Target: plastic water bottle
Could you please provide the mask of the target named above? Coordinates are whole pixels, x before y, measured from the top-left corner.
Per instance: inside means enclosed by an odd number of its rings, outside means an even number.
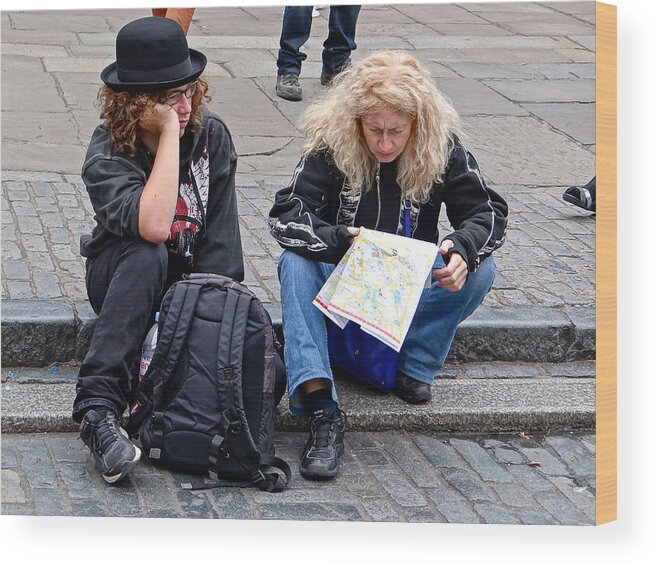
[[[155,323],[148,332],[143,344],[140,364],[139,377],[140,381],[144,377],[152,359],[156,348],[158,333],[159,311],[155,315]]]

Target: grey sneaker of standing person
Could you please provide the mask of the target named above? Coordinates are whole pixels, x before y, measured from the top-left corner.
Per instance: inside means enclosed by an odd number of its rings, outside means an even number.
[[[140,459],[141,451],[129,439],[126,431],[119,426],[117,418],[114,412],[108,410],[105,415],[90,409],[85,415],[80,425],[80,437],[89,449],[94,459],[96,468],[108,483],[114,483],[123,478]]]
[[[292,101],[298,101],[302,100],[302,89],[299,82],[299,75],[292,73],[288,73],[284,74],[278,75],[276,83],[276,94],[280,97]]]

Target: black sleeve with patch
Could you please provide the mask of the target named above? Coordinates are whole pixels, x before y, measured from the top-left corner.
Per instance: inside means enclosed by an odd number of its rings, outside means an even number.
[[[481,261],[502,245],[505,239],[508,211],[507,203],[499,194],[487,187],[474,157],[456,140],[451,155],[440,194],[445,204],[448,218],[455,231],[443,238],[454,242],[453,251],[459,253],[466,261],[469,272],[475,272]]]
[[[332,168],[328,156],[324,153],[318,153],[301,159],[288,186],[280,190],[275,197],[275,202],[269,214],[269,222],[272,235],[282,247],[309,259],[329,263],[338,263],[349,248],[349,232],[346,226],[338,226],[320,213],[327,208],[326,203],[329,198],[338,195],[341,188],[339,177]]]

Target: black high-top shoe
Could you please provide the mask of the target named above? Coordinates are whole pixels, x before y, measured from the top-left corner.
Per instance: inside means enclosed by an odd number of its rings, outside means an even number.
[[[100,471],[105,481],[113,484],[123,478],[140,459],[141,451],[131,443],[126,432],[120,427],[115,413],[109,409],[105,415],[90,409],[85,415],[80,426],[80,437],[89,449],[94,459],[96,468]]]
[[[309,479],[335,477],[338,472],[338,458],[344,453],[344,436],[346,421],[346,414],[338,409],[330,414],[323,410],[318,410],[312,415],[310,425],[310,435],[304,449],[300,464],[300,472],[304,477]]]

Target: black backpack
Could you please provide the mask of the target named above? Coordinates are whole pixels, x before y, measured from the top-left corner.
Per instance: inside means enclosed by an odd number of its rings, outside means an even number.
[[[154,464],[185,473],[207,474],[216,481],[220,479],[243,481],[269,492],[283,490],[291,478],[291,470],[285,461],[274,456],[273,433],[274,392],[276,376],[276,364],[285,371],[274,346],[275,337],[268,312],[250,290],[230,278],[209,274],[193,274],[173,285],[165,295],[160,310],[157,345],[150,365],[140,384],[127,428],[132,436],[140,431],[141,444]]]

